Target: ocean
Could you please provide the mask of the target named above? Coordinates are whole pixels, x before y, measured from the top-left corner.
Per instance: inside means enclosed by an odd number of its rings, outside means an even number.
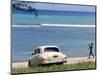
[[[34,52],[35,48],[39,46],[46,45],[56,45],[60,47],[62,53],[66,54],[68,58],[69,57],[73,57],[88,56],[89,53],[88,44],[89,43],[93,42],[94,43],[93,47],[94,47],[93,53],[95,54],[95,38],[96,40],[95,33],[96,35],[95,28],[95,23],[96,25],[95,18],[95,12],[78,12],[70,11],[66,13],[67,12],[60,12],[60,13],[52,11],[52,13],[51,13],[47,11],[42,11],[44,12],[40,12],[37,17],[33,14],[27,13],[29,14],[22,12],[13,12],[12,15],[12,62],[23,61],[27,60],[31,57],[31,53]]]

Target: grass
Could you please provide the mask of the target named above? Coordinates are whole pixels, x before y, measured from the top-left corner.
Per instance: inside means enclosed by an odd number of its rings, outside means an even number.
[[[84,63],[71,64],[57,65],[46,66],[42,66],[31,68],[27,67],[29,68],[12,68],[12,74],[16,74],[27,73],[35,73],[42,72],[40,73],[45,72],[50,72],[59,71],[63,71],[76,70],[85,70],[92,69],[96,69],[96,67],[95,62],[82,62]]]

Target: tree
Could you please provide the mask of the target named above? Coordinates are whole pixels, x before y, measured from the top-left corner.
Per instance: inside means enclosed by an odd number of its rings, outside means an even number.
[[[24,5],[20,3],[15,4],[17,3],[13,4],[12,5],[13,9],[20,10],[18,11],[23,11],[31,13],[34,13],[36,17],[38,16],[37,9],[36,8],[32,8],[31,6]],[[21,8],[23,7],[25,7],[26,8]],[[21,6],[22,6],[22,7],[21,7]]]
[[[33,7],[29,6],[27,12],[32,13],[34,13],[36,17],[38,16],[37,9],[35,8],[31,8]]]

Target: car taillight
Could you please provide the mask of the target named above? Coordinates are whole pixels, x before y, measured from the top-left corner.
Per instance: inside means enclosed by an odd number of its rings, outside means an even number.
[[[64,58],[67,59],[67,57]]]

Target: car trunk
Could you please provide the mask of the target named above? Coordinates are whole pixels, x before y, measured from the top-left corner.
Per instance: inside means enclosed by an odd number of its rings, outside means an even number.
[[[47,58],[47,59],[49,62],[50,63],[63,62],[64,56],[62,53],[58,52],[46,52],[45,55]]]

